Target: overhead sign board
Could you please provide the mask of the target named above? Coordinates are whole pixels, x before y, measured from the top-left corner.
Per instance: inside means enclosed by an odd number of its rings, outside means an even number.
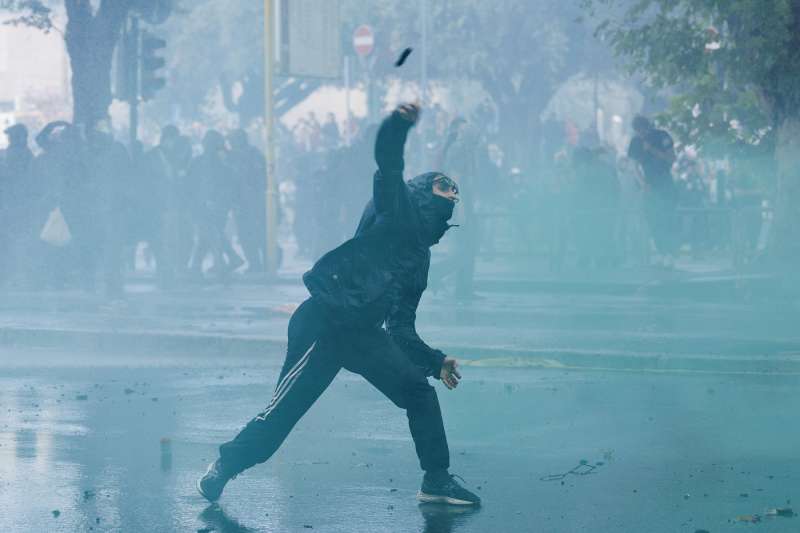
[[[281,70],[286,74],[300,77],[337,78],[341,76],[341,44],[339,6],[339,0],[292,0],[280,2],[281,31],[277,33],[281,36]]]

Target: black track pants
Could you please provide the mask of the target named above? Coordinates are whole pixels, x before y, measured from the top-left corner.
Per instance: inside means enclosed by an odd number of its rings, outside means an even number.
[[[296,310],[289,323],[287,355],[274,393],[267,407],[247,424],[245,428],[231,441],[220,446],[220,455],[225,470],[232,474],[238,473],[256,464],[264,462],[272,456],[298,421],[325,390],[342,367],[361,375],[399,407],[406,410],[410,428],[422,470],[445,469],[449,467],[449,453],[436,391],[428,382],[424,372],[412,362],[381,328],[342,331],[332,327],[315,301],[308,299]]]

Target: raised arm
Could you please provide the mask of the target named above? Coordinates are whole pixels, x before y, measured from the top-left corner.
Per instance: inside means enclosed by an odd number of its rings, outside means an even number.
[[[374,154],[378,169],[374,177],[373,186],[373,199],[376,212],[381,213],[392,209],[405,186],[403,179],[404,161],[404,149],[409,129],[417,122],[419,114],[419,107],[413,104],[409,104],[400,107],[384,120],[379,129],[375,144]]]

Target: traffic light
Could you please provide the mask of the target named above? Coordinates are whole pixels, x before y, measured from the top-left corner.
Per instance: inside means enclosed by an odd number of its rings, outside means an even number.
[[[113,94],[116,99],[128,102],[138,101],[139,95],[139,56],[140,34],[138,19],[131,17],[122,30],[122,35],[115,50],[114,67],[114,77]]]
[[[164,39],[157,37],[146,31],[142,31],[140,62],[140,92],[142,100],[146,101],[152,99],[158,91],[166,85],[166,79],[159,72],[165,65],[165,59],[157,54],[166,47],[166,42]]]

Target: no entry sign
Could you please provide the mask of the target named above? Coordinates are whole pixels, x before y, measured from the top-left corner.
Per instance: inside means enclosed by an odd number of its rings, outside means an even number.
[[[374,47],[374,35],[370,26],[366,25],[361,25],[354,30],[353,39],[353,43],[355,51],[358,55],[364,57],[369,55],[372,51]]]

